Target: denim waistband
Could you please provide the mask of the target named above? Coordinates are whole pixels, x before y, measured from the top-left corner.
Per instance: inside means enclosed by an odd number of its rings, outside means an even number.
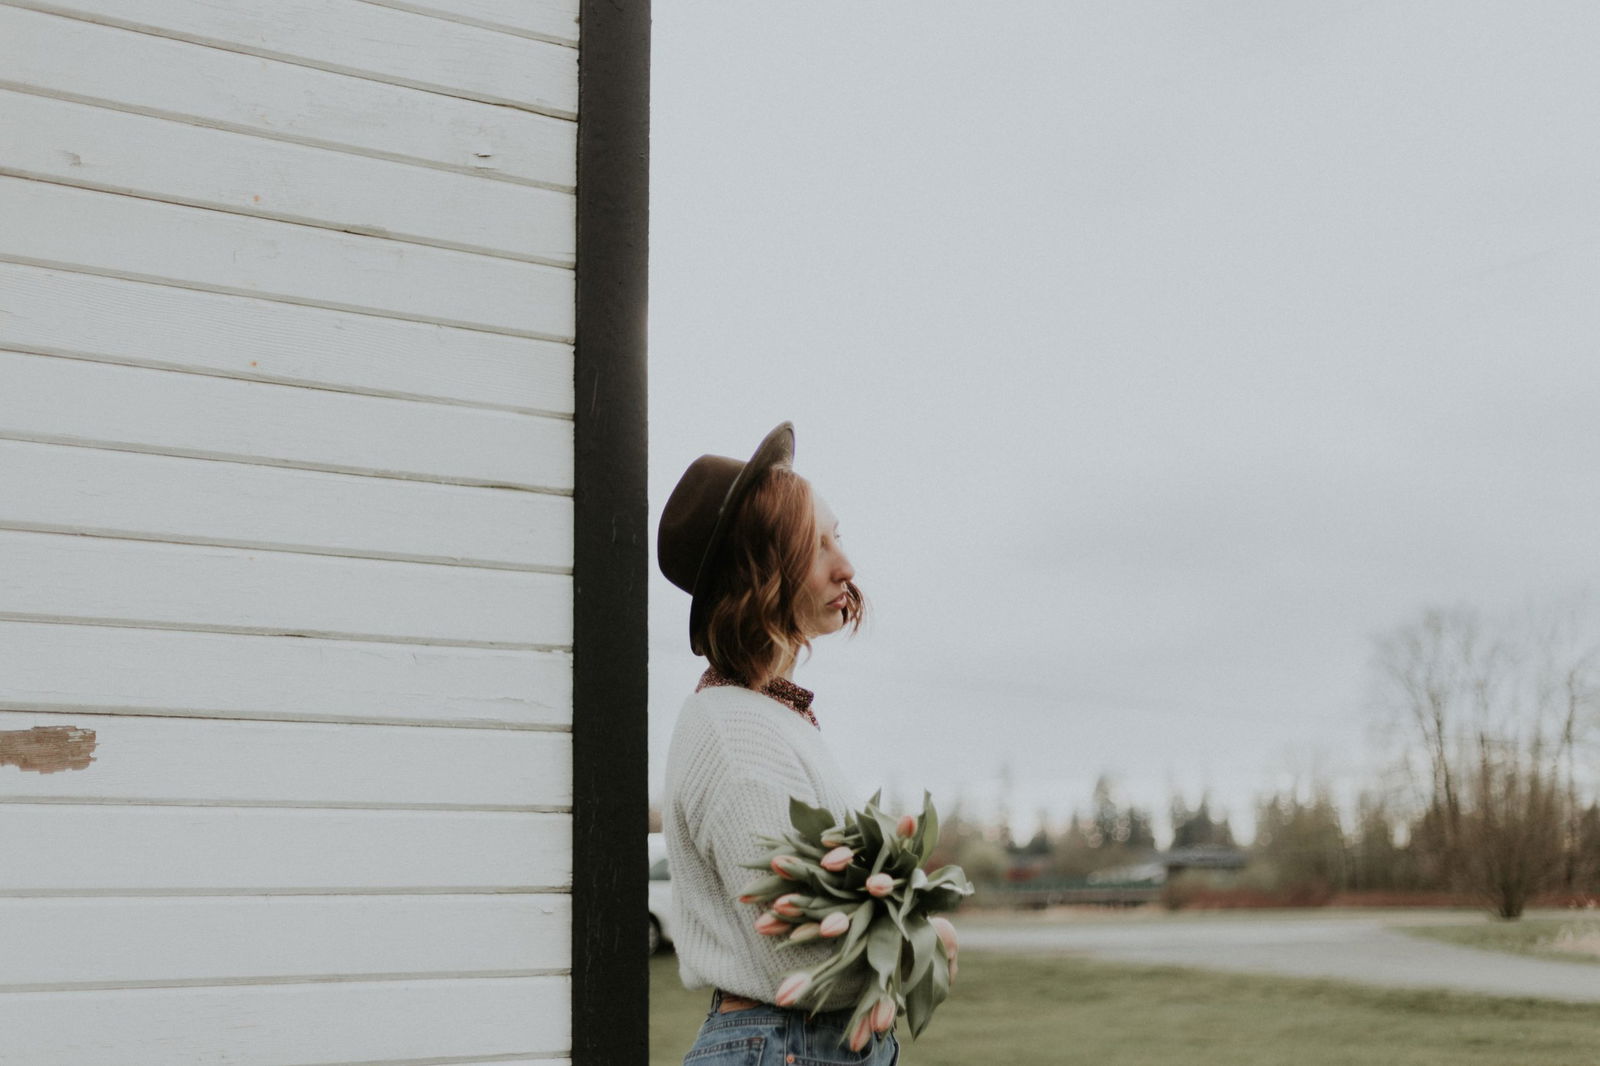
[[[759,1002],[756,1006],[723,1012],[719,1011],[725,990],[714,987],[707,1020],[722,1018],[736,1018],[742,1021],[752,1021],[757,1019],[770,1020],[776,1022],[792,1016],[804,1017],[813,1024],[820,1024],[843,1028],[854,1013],[852,1008],[843,1008],[812,1013],[805,1008],[797,1007],[784,1008],[769,1002]]]

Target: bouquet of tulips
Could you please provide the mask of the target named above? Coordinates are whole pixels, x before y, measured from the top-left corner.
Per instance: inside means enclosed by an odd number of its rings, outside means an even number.
[[[906,1016],[913,1036],[920,1036],[957,973],[954,925],[936,913],[954,908],[973,889],[960,867],[951,865],[930,873],[921,869],[938,842],[938,814],[926,792],[921,816],[893,817],[878,808],[881,792],[838,824],[831,812],[790,799],[792,831],[779,838],[757,838],[772,853],[765,863],[749,865],[770,873],[744,888],[737,901],[763,907],[754,924],[757,931],[797,944],[832,938],[836,948],[824,963],[784,978],[773,999],[780,1006],[811,1006],[814,1014],[836,981],[855,974],[870,977],[845,1033],[851,1051],[860,1051],[874,1035],[890,1031],[901,1014]]]

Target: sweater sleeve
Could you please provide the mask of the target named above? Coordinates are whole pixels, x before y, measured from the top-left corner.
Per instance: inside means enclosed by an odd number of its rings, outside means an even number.
[[[815,803],[802,782],[784,782],[741,775],[723,782],[702,826],[705,835],[702,844],[704,853],[712,859],[731,901],[744,885],[763,876],[763,871],[747,866],[766,859],[768,852],[757,840],[758,836],[778,836],[790,829],[789,812],[790,796],[796,796],[809,803]],[[756,912],[751,908],[752,920]]]
[[[754,905],[737,903],[736,897],[744,886],[762,876],[762,871],[745,866],[768,858],[768,850],[757,841],[757,835],[778,836],[790,828],[789,803],[791,795],[813,804],[818,802],[804,774],[791,766],[768,765],[730,775],[721,782],[701,824],[701,847],[716,869],[728,907],[732,910],[747,951],[770,986],[761,990],[758,998],[770,999],[783,975],[821,963],[832,951],[831,941],[777,949],[784,937],[757,934],[753,923],[762,911]]]
[[[781,837],[790,829],[789,808],[791,796],[842,815],[851,802],[850,789],[812,727],[760,695],[739,688],[708,688],[689,699],[679,717],[668,758],[664,828],[673,875],[679,971],[689,989],[713,985],[732,993],[770,1002],[785,975],[820,964],[832,953],[834,941],[821,941],[778,948],[785,940],[755,932],[758,906],[736,902],[740,890],[760,877],[768,852],[756,837]],[[824,1009],[853,1005],[866,980],[852,978],[836,985]]]

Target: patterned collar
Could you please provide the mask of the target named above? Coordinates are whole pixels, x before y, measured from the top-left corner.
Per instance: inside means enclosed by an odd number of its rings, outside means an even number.
[[[814,695],[812,691],[804,688],[785,678],[775,677],[764,687],[758,691],[763,695],[782,703],[806,719],[815,727],[820,729],[820,725],[810,708]],[[713,667],[707,667],[696,687],[697,692],[707,687],[746,687],[742,681],[722,674]]]

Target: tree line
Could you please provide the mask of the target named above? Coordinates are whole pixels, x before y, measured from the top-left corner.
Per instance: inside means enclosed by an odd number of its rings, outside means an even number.
[[[1483,900],[1505,918],[1516,918],[1532,900],[1600,901],[1600,765],[1595,742],[1600,730],[1600,650],[1577,609],[1494,620],[1468,608],[1432,609],[1374,641],[1372,707],[1392,758],[1379,779],[1361,792],[1354,811],[1342,811],[1324,783],[1268,794],[1256,801],[1256,829],[1245,868],[1236,872],[1188,870],[1167,880],[1168,904],[1253,899],[1261,903],[1316,904],[1355,894]],[[1158,859],[1149,809],[1120,801],[1113,781],[1102,776],[1094,788],[1087,813],[1074,812],[1064,825],[1019,843],[1004,826],[981,826],[954,813],[947,821],[942,858],[962,863],[976,880],[990,882],[1048,877],[1070,880]],[[1171,849],[1238,848],[1227,818],[1214,815],[1204,795],[1193,807],[1176,795],[1170,799]]]

